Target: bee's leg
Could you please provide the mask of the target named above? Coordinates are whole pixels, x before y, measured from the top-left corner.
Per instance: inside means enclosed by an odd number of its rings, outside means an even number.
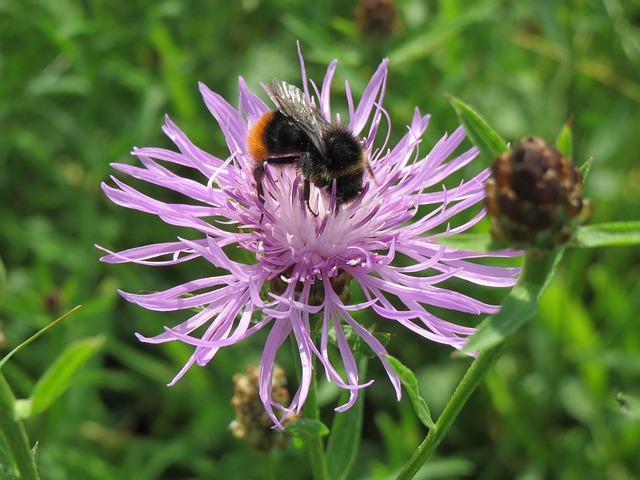
[[[314,217],[318,217],[318,213],[313,211],[311,207],[309,202],[310,198],[310,182],[309,180],[305,178],[304,180],[303,187],[303,194],[305,201],[307,207],[309,211]]]
[[[268,161],[264,160],[257,162],[257,163],[253,170],[253,176],[256,183],[256,187],[259,201],[264,205],[264,189],[262,184],[262,180],[264,176],[265,172],[265,165]]]
[[[256,183],[256,188],[259,202],[264,205],[265,199],[263,181],[265,173],[265,168],[266,164],[279,165],[295,164],[299,155],[287,155],[287,156],[267,158],[256,162],[253,172],[253,176]],[[261,214],[260,222],[261,224],[265,214]]]
[[[264,188],[262,182],[265,172],[265,164],[267,163],[266,159],[261,161],[257,162],[253,170],[253,176],[256,183],[256,189],[259,203],[264,206]],[[261,212],[259,224],[262,224],[264,217],[264,212]]]
[[[266,158],[257,162],[253,170],[253,176],[256,183],[258,195],[261,203],[264,203],[264,191],[262,183],[265,173],[265,167],[267,163],[273,165],[286,165],[295,163],[298,159],[298,155],[286,155],[288,156]]]

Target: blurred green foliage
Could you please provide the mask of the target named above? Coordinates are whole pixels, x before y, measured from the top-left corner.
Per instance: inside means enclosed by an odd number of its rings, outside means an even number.
[[[149,312],[121,301],[115,290],[161,289],[207,274],[207,265],[168,269],[98,263],[97,243],[116,250],[175,238],[180,233],[156,219],[109,204],[99,188],[112,172],[109,162],[134,162],[128,153],[133,146],[171,146],[160,129],[165,112],[200,146],[224,158],[227,154],[223,137],[198,96],[197,80],[235,102],[239,74],[254,88],[276,76],[298,84],[299,72],[295,41],[300,40],[310,78],[321,81],[328,61],[339,59],[335,90],[339,98],[346,78],[357,96],[382,58],[391,58],[385,103],[393,123],[393,139],[401,137],[416,105],[433,116],[424,144],[429,145],[458,123],[444,93],[451,93],[476,107],[499,133],[511,142],[532,133],[552,142],[567,119],[573,117],[573,156],[577,164],[594,157],[585,193],[594,202],[593,222],[637,219],[640,206],[640,2],[636,0],[576,0],[528,2],[509,0],[396,0],[397,18],[391,35],[362,35],[354,19],[355,2],[272,0],[212,1],[0,0],[0,256],[6,271],[1,285],[0,326],[3,354],[78,303],[84,307],[17,355],[2,369],[18,398],[28,398],[40,376],[70,342],[103,334],[106,345],[72,380],[71,388],[42,414],[27,423],[30,440],[39,443],[38,460],[45,479],[111,479],[308,478],[305,452],[292,446],[272,455],[254,453],[230,435],[232,375],[259,361],[264,335],[222,351],[207,368],[193,368],[175,387],[165,387],[191,353],[183,344],[149,346],[136,342],[133,332],[151,335],[181,320],[179,315]],[[517,334],[483,388],[472,399],[421,478],[534,479],[640,479],[640,415],[632,409],[640,395],[640,330],[635,316],[640,309],[640,249],[624,248],[568,252],[535,320]],[[388,479],[409,457],[426,432],[405,397],[398,405],[379,365],[371,361],[369,370],[376,383],[367,390],[362,448],[352,478]],[[450,358],[450,351],[384,325],[396,334],[387,348],[414,371],[433,415],[437,417],[469,361]],[[335,390],[324,391],[327,416],[336,404]],[[495,302],[500,294],[479,292]]]

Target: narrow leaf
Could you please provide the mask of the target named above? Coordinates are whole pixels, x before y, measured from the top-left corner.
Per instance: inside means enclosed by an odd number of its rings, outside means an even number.
[[[583,181],[586,181],[592,165],[592,158],[590,158],[584,162],[578,169],[583,178]]]
[[[30,399],[32,403],[31,417],[40,413],[50,406],[53,402],[65,392],[69,385],[71,378],[84,363],[103,346],[105,340],[104,337],[95,337],[79,340],[69,345],[58,357],[37,383]]]
[[[415,412],[422,423],[431,430],[435,429],[435,425],[431,417],[429,408],[425,400],[420,396],[417,379],[411,370],[405,366],[397,359],[391,356],[387,356],[386,358],[399,378],[408,393]]]
[[[565,156],[572,161],[572,127],[573,119],[569,118],[565,123],[561,129],[556,140],[555,145],[558,150]]]
[[[329,478],[339,480],[347,479],[355,462],[359,448],[363,420],[364,406],[364,390],[362,390],[353,406],[344,412],[337,412],[333,421],[327,447],[326,455],[329,474]],[[359,363],[358,372],[365,377],[368,360],[365,356]],[[340,400],[343,405],[349,399],[349,391],[343,390]]]
[[[79,305],[74,308],[60,317],[53,321],[16,347],[3,358],[0,361],[0,370],[8,360],[16,353],[36,339],[41,335],[73,313],[82,307]]]
[[[588,248],[600,247],[623,246],[640,245],[640,221],[622,222],[605,223],[578,227],[574,235],[574,246]]]
[[[471,107],[455,96],[449,95],[448,98],[465,130],[471,142],[479,148],[482,154],[491,159],[495,158],[508,150],[508,145],[489,125],[484,118]]]
[[[530,252],[526,253],[524,270],[518,283],[505,298],[499,312],[486,318],[480,325],[479,329],[469,340],[462,351],[467,353],[484,350],[505,340],[531,318],[537,311],[540,297],[548,285],[565,249],[559,248],[542,256]]]

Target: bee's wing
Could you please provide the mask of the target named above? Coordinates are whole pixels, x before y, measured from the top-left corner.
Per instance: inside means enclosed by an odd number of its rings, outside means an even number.
[[[267,92],[276,105],[280,112],[291,119],[307,134],[314,145],[320,152],[324,154],[326,149],[323,141],[322,141],[324,134],[331,125],[314,106],[310,105],[302,91],[295,86],[278,79],[274,79],[267,84]]]

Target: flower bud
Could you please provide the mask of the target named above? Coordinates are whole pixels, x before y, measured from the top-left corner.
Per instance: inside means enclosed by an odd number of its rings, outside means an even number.
[[[236,419],[231,423],[230,428],[234,436],[244,440],[254,449],[260,451],[269,451],[284,447],[290,438],[290,434],[282,431],[273,429],[273,420],[269,417],[259,396],[259,369],[253,365],[248,365],[246,375],[238,374],[234,375],[233,379],[235,386],[235,394],[232,398],[231,405],[236,411]],[[288,389],[286,387],[286,378],[284,370],[278,366],[274,366],[271,397],[276,403],[286,404],[290,401]],[[283,426],[298,418],[296,414],[291,413],[283,423]]]
[[[570,239],[575,227],[589,216],[591,209],[590,201],[582,199],[583,178],[573,164],[554,147],[546,144],[542,139],[535,137],[525,137],[514,146],[511,152],[504,153],[495,159],[491,167],[492,176],[486,183],[486,205],[492,225],[492,233],[495,239],[545,249],[566,243]]]
[[[355,11],[355,19],[358,27],[362,34],[378,37],[387,37],[392,34],[396,24],[396,8],[393,0],[360,0]]]

